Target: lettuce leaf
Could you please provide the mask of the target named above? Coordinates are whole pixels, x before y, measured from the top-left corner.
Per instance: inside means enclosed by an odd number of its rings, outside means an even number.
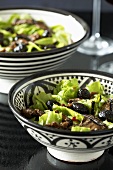
[[[48,100],[52,100],[53,99],[51,94],[50,93],[46,94],[45,92],[41,92],[37,95],[33,95],[32,99],[33,101],[33,106],[32,104],[30,108],[37,109],[44,111],[44,110],[48,109],[46,103]]]
[[[86,84],[86,88],[90,91],[88,92],[95,92],[100,94],[104,94],[105,93],[104,90],[104,86],[99,82],[101,81],[96,81],[91,83],[87,85]]]
[[[71,117],[69,118],[73,117],[76,117],[77,120],[81,122],[83,120],[84,116],[81,114],[75,111],[74,111],[71,109],[64,106],[59,106],[55,104],[54,103],[53,108],[54,111],[57,110],[60,112],[61,112],[65,115]]]
[[[90,128],[86,127],[74,126],[72,126],[71,131],[76,132],[87,132],[91,131]]]
[[[113,123],[109,122],[106,120],[102,122],[107,125],[109,129],[113,128]]]
[[[79,89],[79,87],[78,80],[75,78],[68,80],[63,80],[58,84],[54,90],[53,95],[54,93],[53,98],[54,98],[59,102],[62,104],[63,103],[67,103],[68,100],[72,98],[76,98],[77,97],[77,93]]]
[[[38,124],[43,125],[44,125],[55,122],[58,123],[58,124],[62,122],[62,113],[55,113],[55,111],[51,111],[47,110],[44,112],[46,113],[39,117],[39,119]]]

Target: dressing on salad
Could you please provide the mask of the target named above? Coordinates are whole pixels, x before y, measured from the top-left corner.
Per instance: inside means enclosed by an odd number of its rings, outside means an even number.
[[[73,79],[67,80],[63,80],[59,83],[57,85],[53,90],[53,92],[51,93],[46,94],[45,92],[41,92],[37,95],[33,95],[32,98],[32,105],[29,106],[29,108],[23,109],[21,112],[21,114],[35,123],[45,126],[78,132],[84,132],[102,130],[106,129],[113,128],[113,95],[111,94],[106,94],[104,88],[104,87],[100,82],[100,81],[91,82],[84,88],[79,87],[78,79],[74,78]]]

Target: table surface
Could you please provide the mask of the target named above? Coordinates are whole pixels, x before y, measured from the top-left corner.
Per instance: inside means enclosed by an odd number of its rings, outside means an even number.
[[[113,168],[113,148],[106,150],[104,154],[98,159],[94,161],[87,163],[68,163],[60,161],[54,158],[47,152],[46,148],[34,140],[24,129],[16,119],[11,111],[8,105],[7,100],[8,95],[6,94],[0,94],[0,170],[47,170],[45,169],[52,170],[102,170],[106,170],[109,166],[109,170]],[[77,52],[60,67],[63,69],[75,69],[73,68],[79,69],[77,68],[86,69],[91,69],[91,65],[92,59],[95,56],[87,56]],[[101,31],[102,35],[104,35],[108,37],[113,38],[113,17],[112,19],[113,14],[111,13],[105,13],[107,14],[102,14],[101,27],[102,25]],[[90,13],[77,13],[78,15],[87,21],[91,28],[91,17]],[[106,56],[112,58],[113,54]],[[110,19],[112,22],[109,23]]]

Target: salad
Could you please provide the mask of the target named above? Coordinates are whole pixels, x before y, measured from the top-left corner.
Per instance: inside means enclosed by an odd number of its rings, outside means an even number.
[[[35,19],[31,16],[29,14],[21,15],[14,13],[16,14],[12,14],[7,21],[4,21],[1,17],[0,22],[0,52],[27,52],[40,51],[51,50],[51,49],[63,47],[72,43],[71,36],[70,34],[66,32],[64,27],[61,25],[48,26],[45,21]]]
[[[51,93],[40,92],[39,94],[35,95],[32,96],[32,104],[28,107],[30,108],[23,109],[21,110],[21,114],[35,123],[45,126],[78,132],[82,132],[93,131],[108,129],[113,128],[113,95],[111,94],[106,94],[104,88],[104,86],[99,82],[101,81],[90,82],[88,85],[87,83],[85,88],[80,87],[77,78],[72,79],[59,81],[61,82],[56,85]]]

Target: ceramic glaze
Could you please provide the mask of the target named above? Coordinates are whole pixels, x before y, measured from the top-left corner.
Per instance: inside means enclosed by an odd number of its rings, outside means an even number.
[[[84,87],[84,85],[90,82],[98,81],[99,80],[104,87],[105,91],[105,93],[110,94],[113,92],[113,79],[112,75],[99,72],[100,71],[85,71],[75,70],[71,71],[56,71],[40,74],[35,74],[22,80],[22,81],[17,82],[11,89],[9,95],[9,100],[8,98],[10,108],[11,108],[14,114],[14,115],[21,124],[34,139],[43,145],[46,146],[50,154],[57,158],[65,161],[80,162],[87,162],[96,159],[103,154],[105,150],[113,146],[113,129],[102,130],[87,132],[73,132],[54,128],[46,127],[36,124],[25,118],[20,114],[22,108],[29,107],[30,101],[30,97],[31,95],[40,93],[41,91],[45,91],[46,93],[50,93],[51,91],[56,85],[58,83],[62,80],[67,79],[77,78],[79,83],[80,87]],[[65,156],[60,156],[63,155]]]

